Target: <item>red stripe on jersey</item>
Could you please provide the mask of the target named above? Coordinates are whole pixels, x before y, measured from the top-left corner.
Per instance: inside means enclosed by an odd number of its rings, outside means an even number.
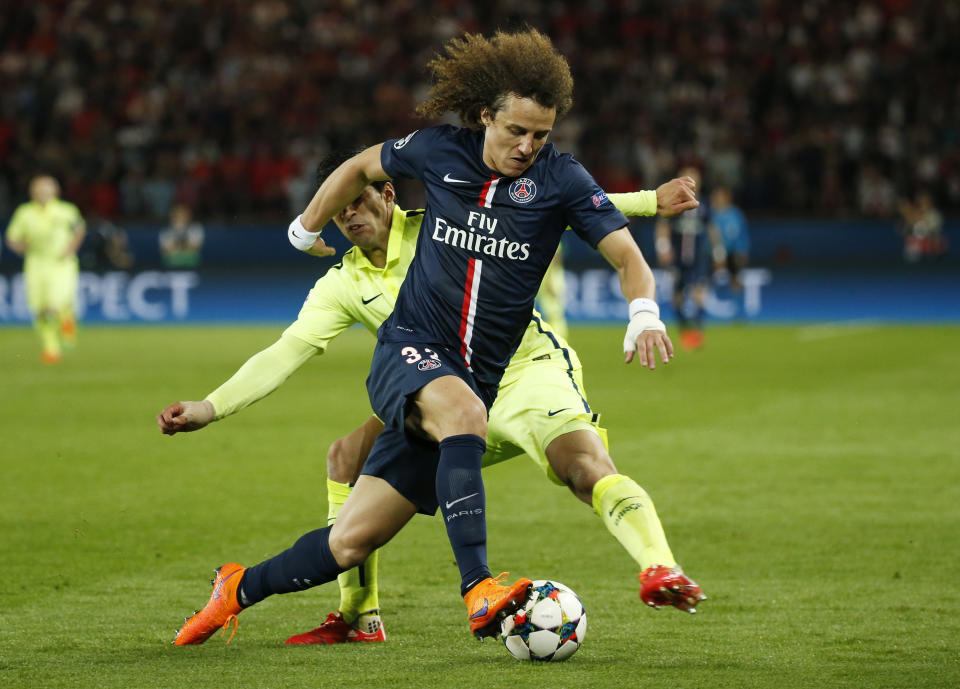
[[[482,265],[482,261],[469,257],[468,262],[464,293],[464,297],[461,314],[461,321],[459,335],[461,342],[460,352],[469,369],[472,356],[472,349],[470,345],[472,338],[477,299],[478,286]]]
[[[492,207],[492,199],[496,189],[499,180],[500,179],[493,174],[490,179],[484,184],[481,190],[478,203],[479,206],[488,208]]]

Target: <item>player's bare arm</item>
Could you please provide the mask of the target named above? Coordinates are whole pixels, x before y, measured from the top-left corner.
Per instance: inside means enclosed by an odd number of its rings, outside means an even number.
[[[188,432],[202,429],[215,419],[215,409],[210,401],[204,400],[202,401],[186,401],[178,402],[168,405],[157,417],[158,426],[164,434],[172,435],[178,432]]]
[[[346,161],[331,174],[327,178],[319,188],[300,217],[293,224],[300,222],[304,233],[317,234],[339,212],[357,198],[371,182],[391,179],[383,170],[380,160],[381,144],[377,144]],[[313,244],[304,250],[314,256],[330,256],[336,252],[317,236]],[[291,233],[301,231],[292,224]]]
[[[6,241],[8,247],[17,255],[22,256],[26,253],[28,247],[26,241],[13,240],[8,238]]]
[[[657,214],[664,218],[670,218],[699,206],[699,202],[696,198],[696,183],[694,179],[688,176],[675,178],[657,188]]]
[[[600,241],[597,248],[618,273],[622,292],[630,305],[630,322],[624,342],[625,362],[631,363],[636,353],[642,366],[652,370],[656,368],[656,351],[663,363],[668,363],[675,353],[665,327],[659,319],[659,310],[654,300],[655,292],[655,281],[653,273],[626,227],[609,234]]]
[[[86,233],[86,226],[82,221],[74,226],[72,238],[70,243],[63,253],[63,258],[67,258],[76,255],[79,248],[82,243]]]

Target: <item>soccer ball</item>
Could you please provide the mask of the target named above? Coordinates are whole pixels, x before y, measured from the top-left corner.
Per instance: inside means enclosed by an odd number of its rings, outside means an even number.
[[[587,625],[587,617],[580,599],[571,589],[560,583],[548,580],[538,580],[533,582],[524,605],[514,614],[506,617],[502,622],[500,637],[509,652],[518,660],[543,661],[562,661],[573,655],[583,642]]]

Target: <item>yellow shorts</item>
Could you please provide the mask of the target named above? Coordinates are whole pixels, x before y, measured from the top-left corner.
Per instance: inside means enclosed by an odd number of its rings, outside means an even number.
[[[74,259],[55,262],[29,263],[24,267],[24,277],[28,307],[34,315],[50,310],[59,312],[72,311],[75,305],[78,282],[78,262]]]
[[[484,468],[526,453],[544,471],[550,480],[559,485],[564,485],[549,466],[545,451],[550,442],[561,435],[578,430],[588,430],[596,433],[607,447],[607,431],[598,425],[599,417],[587,403],[582,380],[582,368],[569,370],[563,360],[553,359],[529,362],[517,375],[501,383],[496,401],[490,411],[487,438],[487,450],[483,457]]]

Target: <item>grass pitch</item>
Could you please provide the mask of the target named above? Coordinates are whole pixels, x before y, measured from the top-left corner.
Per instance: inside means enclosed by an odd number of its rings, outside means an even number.
[[[203,398],[253,353],[274,341],[281,328],[88,328],[60,367],[41,367],[33,333],[24,329],[0,329],[0,686],[7,687],[731,687],[954,687],[960,685],[960,600],[956,585],[960,551],[960,327],[840,327],[712,328],[704,348],[652,373],[620,364],[620,329],[579,329],[571,337],[585,363],[589,397],[610,431],[614,460],[653,495],[675,554],[710,597],[696,616],[645,609],[636,597],[636,567],[586,506],[544,480],[530,462],[518,459],[487,472],[491,567],[536,578],[555,577],[581,594],[590,617],[585,646],[567,663],[541,666],[516,662],[496,643],[479,644],[468,635],[453,559],[440,520],[418,517],[381,554],[381,598],[389,642],[339,647],[284,647],[286,636],[314,627],[338,604],[336,585],[270,599],[241,615],[239,632],[229,647],[217,635],[200,647],[175,648],[169,643],[182,618],[207,600],[212,569],[230,558],[249,565],[281,550],[325,519],[324,457],[329,443],[369,413],[363,385],[373,341],[366,333],[351,330],[268,399],[199,433],[161,437],[153,416],[171,400]]]

